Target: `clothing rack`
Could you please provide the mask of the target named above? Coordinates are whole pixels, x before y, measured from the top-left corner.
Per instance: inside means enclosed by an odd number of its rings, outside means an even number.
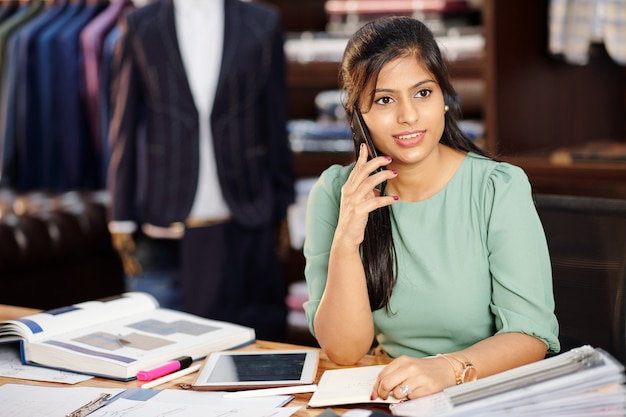
[[[117,23],[120,16],[135,7],[131,0],[106,1],[102,0],[1,0],[0,5],[0,186],[20,191],[38,190],[64,191],[75,189],[96,190],[104,187],[109,156],[106,143],[108,131],[109,79],[113,54],[118,34]]]

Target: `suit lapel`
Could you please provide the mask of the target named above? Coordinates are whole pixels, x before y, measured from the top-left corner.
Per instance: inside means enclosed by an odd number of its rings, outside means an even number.
[[[219,98],[227,94],[225,81],[228,76],[236,58],[241,27],[239,23],[239,10],[238,1],[225,0],[224,5],[224,41],[220,71],[216,93],[215,103],[220,103]],[[213,114],[220,110],[221,106],[214,106]]]
[[[186,72],[182,58],[177,36],[175,20],[173,0],[166,0],[161,3],[157,17],[160,27],[164,28],[159,32],[161,35],[161,41],[164,45],[163,49],[166,55],[166,62],[171,66],[173,73],[181,77],[181,81],[188,85],[188,81],[186,76]]]

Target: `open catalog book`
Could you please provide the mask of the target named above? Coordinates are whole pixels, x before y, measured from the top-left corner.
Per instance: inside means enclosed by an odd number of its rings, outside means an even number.
[[[253,342],[255,338],[254,329],[230,323],[208,319],[178,311],[160,308],[157,301],[149,294],[137,292],[129,292],[116,297],[86,302],[47,311],[0,323],[0,343],[19,341],[23,363],[70,371],[120,380],[134,379],[138,371],[159,365],[181,356],[189,356],[196,360],[205,357],[208,353],[233,348]]]
[[[533,416],[575,416],[579,417],[620,416],[626,415],[626,395],[624,366],[602,349],[595,349],[589,346],[582,346],[552,357],[471,382],[444,389],[443,392],[420,398],[390,405],[393,415],[408,417],[473,416],[504,416],[510,417]]]

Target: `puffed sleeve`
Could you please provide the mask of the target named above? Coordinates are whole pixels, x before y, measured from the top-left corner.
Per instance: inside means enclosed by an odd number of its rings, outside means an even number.
[[[333,165],[324,171],[309,193],[307,205],[305,239],[303,251],[306,260],[305,277],[307,283],[309,299],[304,305],[310,331],[314,336],[313,321],[326,285],[330,250],[338,220],[341,194],[341,189],[353,166],[344,167],[337,165]]]
[[[560,349],[558,338],[558,322],[553,310],[555,306],[553,293],[551,264],[545,234],[532,198],[531,186],[525,173],[518,167],[505,163],[497,164],[491,173],[485,188],[484,198],[486,222],[488,226],[487,245],[489,253],[489,261],[492,277],[492,301],[490,307],[495,319],[497,333],[519,332],[533,336],[543,341],[551,352],[557,353]]]

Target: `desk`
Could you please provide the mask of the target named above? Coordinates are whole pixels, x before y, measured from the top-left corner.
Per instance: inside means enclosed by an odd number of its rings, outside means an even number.
[[[74,386],[129,388],[140,387],[140,383],[136,381],[124,382],[99,378],[95,378],[73,385]],[[306,405],[312,394],[307,393],[303,394],[296,394],[295,399],[287,405],[293,406],[297,405],[303,407],[295,413],[293,417],[312,417],[317,416],[323,412],[323,408],[306,409]],[[243,347],[237,350],[259,350],[300,349],[304,346],[259,340],[252,344]],[[35,313],[39,310],[5,305],[0,304],[0,321],[7,320]],[[180,389],[178,383],[193,383],[198,374],[195,373],[156,387],[155,389]],[[321,352],[317,378],[315,382],[318,382],[320,377],[324,370],[342,368],[329,360],[325,354]],[[56,386],[60,384],[0,377],[0,385],[11,383]],[[372,356],[366,356],[355,366],[363,366],[381,364],[385,363],[385,359]],[[378,406],[360,406],[352,408],[365,408],[388,413],[388,406],[382,405]],[[342,413],[351,408],[333,408],[338,414]]]

